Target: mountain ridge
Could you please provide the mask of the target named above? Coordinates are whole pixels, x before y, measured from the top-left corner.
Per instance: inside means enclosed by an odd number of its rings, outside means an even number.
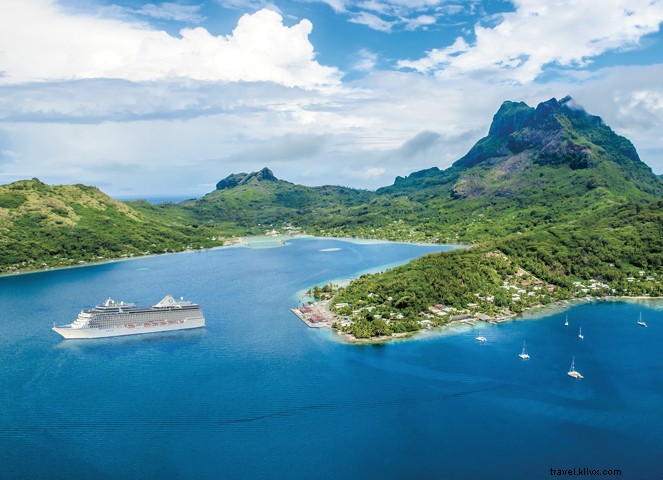
[[[533,108],[522,102],[504,101],[494,116],[487,135],[481,139],[460,159],[447,169],[433,167],[395,178],[394,183],[374,192],[331,185],[310,187],[279,180],[267,166],[257,172],[230,174],[216,184],[216,189],[203,197],[176,204],[152,205],[145,202],[109,203],[111,199],[93,186],[50,187],[37,180],[23,181],[23,188],[42,196],[41,204],[15,225],[25,201],[15,187],[0,186],[0,226],[24,228],[35,234],[36,228],[48,227],[44,242],[51,246],[41,253],[72,250],[67,243],[71,237],[95,228],[105,232],[101,241],[113,247],[104,254],[103,249],[87,240],[86,247],[98,256],[105,256],[146,251],[144,239],[128,236],[122,244],[105,226],[109,218],[128,229],[141,231],[156,238],[159,250],[187,247],[188,235],[198,246],[215,245],[221,237],[262,233],[287,226],[302,229],[316,235],[353,236],[408,241],[428,241],[450,243],[472,243],[572,222],[584,215],[605,211],[615,205],[653,201],[663,198],[663,183],[639,157],[631,142],[615,133],[598,117],[587,113],[568,96],[559,101],[553,98]],[[84,209],[72,195],[77,191],[95,192],[94,201]],[[78,256],[85,259],[96,258],[81,251]],[[59,204],[54,192],[59,192],[64,200]],[[132,248],[131,241],[142,247]],[[85,213],[83,224],[79,212]]]

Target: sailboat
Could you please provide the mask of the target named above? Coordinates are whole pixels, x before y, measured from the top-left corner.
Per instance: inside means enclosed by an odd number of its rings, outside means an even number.
[[[577,336],[581,339],[584,339],[584,334],[583,336],[581,326],[579,330],[579,335]]]
[[[521,354],[519,354],[519,357],[522,359],[529,359],[530,357],[528,353],[527,353],[525,341],[523,342],[523,346]]]
[[[567,374],[571,377],[576,379],[580,379],[584,378],[579,372],[575,370],[575,356],[573,356],[572,363],[570,369]]]
[[[480,335],[482,334],[479,331],[479,336],[476,337],[476,341],[483,343],[487,341],[486,337]]]
[[[638,325],[642,326],[647,327],[647,325],[642,319],[642,313],[640,312],[639,320],[637,322]]]
[[[568,319],[568,315],[566,315],[566,319],[564,325],[564,326],[568,326],[569,324]]]

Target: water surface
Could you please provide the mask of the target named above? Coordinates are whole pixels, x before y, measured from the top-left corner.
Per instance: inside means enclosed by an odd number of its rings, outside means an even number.
[[[337,342],[330,331],[309,329],[289,311],[305,288],[379,267],[400,263],[442,247],[381,243],[353,243],[330,239],[298,239],[281,248],[259,249],[230,248],[146,258],[82,268],[0,278],[0,478],[549,478],[549,468],[585,467],[623,470],[622,478],[661,478],[660,446],[663,442],[663,311],[632,303],[618,302],[579,305],[568,311],[570,327],[563,327],[565,312],[481,329],[488,342],[476,343],[476,331],[379,346],[354,346]],[[69,323],[81,310],[109,297],[151,305],[169,293],[200,303],[207,318],[207,329],[111,339],[64,341],[49,329],[52,323]],[[573,382],[566,374],[573,356],[585,379]],[[530,361],[518,359],[523,340],[527,340]],[[649,328],[635,326],[641,310]],[[576,337],[580,325],[586,340]]]

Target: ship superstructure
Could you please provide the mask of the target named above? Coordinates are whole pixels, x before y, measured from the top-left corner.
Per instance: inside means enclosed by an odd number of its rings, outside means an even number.
[[[138,307],[133,303],[117,302],[109,298],[104,303],[93,308],[82,310],[74,322],[67,325],[53,326],[53,330],[67,339],[99,338],[198,328],[205,326],[205,318],[199,305],[186,301],[182,297],[179,301],[174,299],[172,295],[168,295],[154,306]]]

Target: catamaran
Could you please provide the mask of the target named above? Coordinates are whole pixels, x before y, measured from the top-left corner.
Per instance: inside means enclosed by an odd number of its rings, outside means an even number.
[[[479,331],[479,336],[478,336],[475,338],[477,342],[483,343],[487,341],[486,337],[480,335],[482,334]]]
[[[644,326],[642,327],[647,327],[647,325],[642,319],[642,314],[640,311],[639,320],[637,321],[637,325]]]
[[[519,357],[522,359],[529,359],[530,357],[528,353],[527,353],[525,341],[523,341],[523,346],[521,354],[519,354]]]
[[[575,356],[573,356],[572,363],[570,369],[567,374],[571,377],[576,379],[580,379],[584,378],[579,372],[575,370]]]

